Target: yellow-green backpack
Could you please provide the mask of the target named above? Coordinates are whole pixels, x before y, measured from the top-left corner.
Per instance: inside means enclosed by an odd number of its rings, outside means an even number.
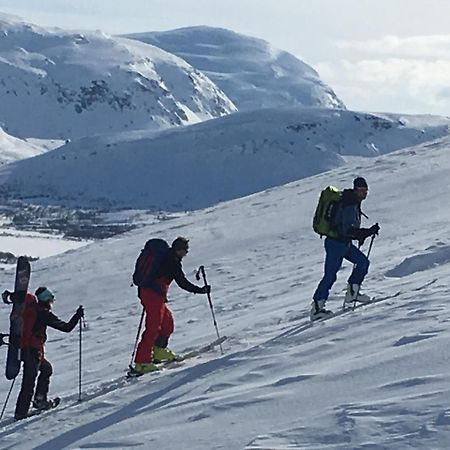
[[[334,186],[329,186],[322,190],[319,199],[313,219],[313,230],[322,237],[323,236],[334,238],[338,237],[338,233],[333,226],[333,218],[334,218],[342,197],[342,192]]]

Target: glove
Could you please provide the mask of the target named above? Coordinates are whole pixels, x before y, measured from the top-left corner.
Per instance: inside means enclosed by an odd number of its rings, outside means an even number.
[[[204,294],[210,294],[211,290],[211,286],[210,285],[206,285],[202,287],[201,286],[199,293]]]
[[[80,305],[76,311],[75,315],[76,315],[79,320],[81,318],[84,317],[84,309],[82,305]]]
[[[371,229],[363,228],[359,228],[354,231],[354,236],[356,240],[358,240],[360,246],[362,246],[363,245],[366,238],[371,235]]]
[[[378,235],[379,233],[380,227],[378,223],[377,223],[373,225],[369,228],[370,234],[370,236]]]

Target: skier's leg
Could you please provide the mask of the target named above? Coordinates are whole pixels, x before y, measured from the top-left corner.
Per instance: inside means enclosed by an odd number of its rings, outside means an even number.
[[[35,398],[46,399],[49,389],[50,378],[53,372],[53,369],[51,363],[43,357],[40,364],[39,371],[39,375],[36,388]]]
[[[170,337],[174,330],[174,323],[172,314],[170,310],[167,306],[168,305],[164,304],[164,311],[163,320],[161,326],[160,336],[164,338],[168,341],[169,337]]]
[[[353,270],[348,280],[348,284],[354,284],[361,285],[368,271],[370,263],[367,257],[356,246],[352,244],[349,249],[345,257],[349,261],[355,265]]]
[[[369,268],[369,260],[358,248],[353,245],[349,249],[349,250],[345,258],[354,264],[353,270],[348,280],[347,290],[344,301],[344,307],[352,304],[357,301],[362,302],[366,302],[370,301],[370,297],[362,293],[360,288]]]
[[[152,362],[153,347],[156,340],[160,333],[162,321],[163,321],[165,304],[163,298],[159,296],[151,290],[142,290],[141,297],[141,301],[144,307],[146,313],[145,322],[145,328],[137,348],[135,359],[135,364],[146,364]]]
[[[25,350],[22,356],[23,364],[23,375],[21,389],[17,401],[15,411],[15,419],[22,419],[27,417],[33,394],[40,362],[38,352],[33,349]]]
[[[160,334],[157,339],[155,343],[154,352],[154,357],[155,361],[160,361],[181,360],[181,357],[177,355],[171,350],[167,348],[168,343],[170,336],[174,330],[174,323],[172,314],[168,307],[164,304],[165,308]]]
[[[348,247],[347,243],[328,238],[326,238],[324,246],[326,253],[324,268],[324,274],[313,296],[313,300],[317,301],[322,300],[328,300],[329,292],[337,278],[337,273],[341,267],[344,256],[347,252]]]

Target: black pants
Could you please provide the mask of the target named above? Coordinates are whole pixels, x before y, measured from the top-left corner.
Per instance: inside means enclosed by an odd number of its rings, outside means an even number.
[[[30,349],[23,352],[22,356],[23,366],[23,373],[21,389],[16,404],[15,417],[19,419],[27,416],[33,395],[37,376],[39,371],[36,389],[35,396],[42,396],[46,398],[49,388],[50,378],[53,372],[52,364],[44,358],[40,359],[38,350],[34,349]]]

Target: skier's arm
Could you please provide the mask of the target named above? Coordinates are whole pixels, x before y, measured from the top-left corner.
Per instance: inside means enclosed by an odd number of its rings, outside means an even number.
[[[56,315],[49,311],[45,317],[45,321],[46,325],[50,327],[58,330],[64,332],[70,332],[74,329],[78,322],[80,318],[79,314],[76,312],[68,322],[66,322],[57,317]]]
[[[181,264],[177,264],[174,268],[174,279],[178,286],[183,289],[189,292],[194,293],[205,293],[204,287],[200,287],[193,284],[187,279],[182,269]]]

